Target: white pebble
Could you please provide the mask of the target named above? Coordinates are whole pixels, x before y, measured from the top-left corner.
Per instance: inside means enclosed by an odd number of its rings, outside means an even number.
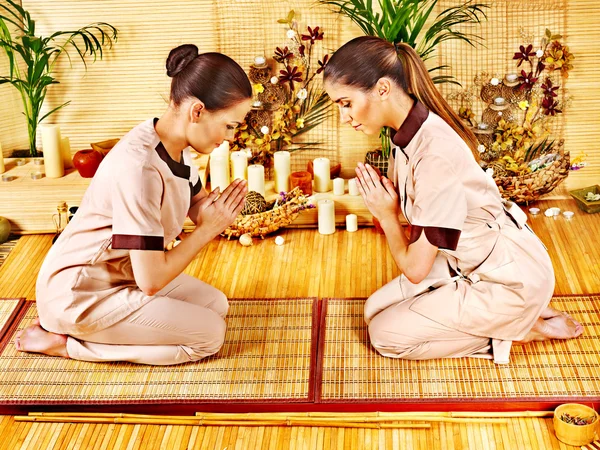
[[[275,239],[275,244],[280,246],[284,244],[285,241],[283,237],[281,236],[277,236]]]
[[[243,246],[249,246],[253,245],[253,241],[251,235],[249,234],[242,234],[239,239],[239,243]]]

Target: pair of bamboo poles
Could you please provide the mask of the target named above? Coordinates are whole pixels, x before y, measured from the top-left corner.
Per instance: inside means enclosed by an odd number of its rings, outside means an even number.
[[[224,426],[293,426],[388,429],[396,428],[431,428],[431,422],[506,424],[510,418],[544,417],[553,417],[553,411],[524,411],[522,412],[384,412],[362,413],[339,413],[317,412],[293,413],[198,413],[194,416],[148,415],[117,413],[33,412],[26,416],[15,416],[15,421],[36,422],[84,423],[169,425]]]

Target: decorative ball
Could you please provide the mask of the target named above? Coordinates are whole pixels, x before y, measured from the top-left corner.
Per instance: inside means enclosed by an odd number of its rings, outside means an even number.
[[[5,217],[0,217],[0,244],[1,244],[7,241],[10,234],[11,229],[11,225],[8,219],[4,218]]]
[[[285,241],[283,237],[281,236],[277,236],[275,239],[275,244],[279,246],[283,245]]]
[[[250,191],[246,196],[245,203],[244,207],[241,212],[242,215],[248,215],[260,213],[266,211],[267,203],[264,198],[260,193],[254,191]]]

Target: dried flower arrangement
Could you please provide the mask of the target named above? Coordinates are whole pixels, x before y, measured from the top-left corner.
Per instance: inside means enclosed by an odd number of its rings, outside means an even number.
[[[328,54],[315,62],[314,54],[319,44],[323,39],[324,33],[320,27],[307,27],[305,32],[300,32],[296,13],[292,10],[285,19],[281,19],[277,22],[288,27],[286,34],[287,45],[275,48],[272,58],[281,67],[278,71],[278,76],[272,76],[271,68],[263,57],[257,57],[249,72],[256,97],[253,107],[236,133],[231,151],[244,150],[249,153],[249,163],[268,166],[274,152],[285,148],[290,152],[308,149],[319,149],[319,142],[300,142],[297,138],[319,125],[331,116],[332,104],[324,90],[315,83],[315,76],[322,72],[328,60]]]

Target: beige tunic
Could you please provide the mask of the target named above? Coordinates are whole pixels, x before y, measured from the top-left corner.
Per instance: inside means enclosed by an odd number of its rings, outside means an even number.
[[[440,117],[428,111],[421,103],[417,102],[393,140],[395,147],[395,160],[388,174],[397,187],[402,211],[408,222],[412,225],[410,241],[415,242],[423,232],[428,240],[439,248],[440,252],[428,277],[416,286],[402,275],[399,280],[402,299],[390,298],[388,304],[379,296],[376,302],[366,304],[365,317],[368,321],[385,309],[405,299],[419,298],[410,305],[410,310],[449,328],[476,336],[492,338],[495,348],[494,357],[497,362],[508,362],[510,341],[523,339],[550,300],[554,289],[554,273],[548,253],[542,243],[525,223],[525,215],[515,206],[511,214],[507,212],[493,179],[480,168],[467,145]]]
[[[154,129],[155,120],[150,119],[134,128],[105,157],[85,194],[77,213],[50,250],[39,272],[36,289],[38,307],[41,323],[47,330],[57,333],[76,335],[93,333],[108,328],[139,309],[153,299],[142,292],[136,285],[129,255],[130,249],[160,251],[180,233],[189,210],[191,197],[202,189],[197,170],[193,170],[189,150],[184,150],[181,161],[175,161],[169,156]]]

